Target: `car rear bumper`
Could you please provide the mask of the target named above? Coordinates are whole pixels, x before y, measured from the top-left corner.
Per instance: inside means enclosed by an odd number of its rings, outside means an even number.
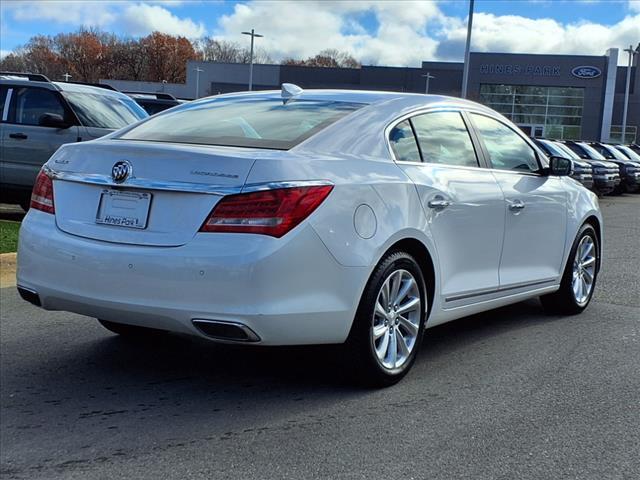
[[[23,222],[20,234],[17,279],[19,287],[35,292],[42,307],[49,310],[63,310],[111,321],[162,329],[210,338],[192,323],[194,319],[214,321],[246,326],[265,345],[340,343],[346,339],[363,289],[369,274],[369,268],[342,266],[333,258],[312,228],[305,223],[281,239],[259,235],[241,234],[196,234],[188,244],[178,247],[151,247],[117,244],[87,239],[62,232],[56,227],[54,216],[32,209]]]

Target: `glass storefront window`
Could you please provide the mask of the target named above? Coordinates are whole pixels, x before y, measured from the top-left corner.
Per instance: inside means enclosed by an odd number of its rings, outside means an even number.
[[[542,128],[543,135],[550,138],[567,139],[580,138],[582,114],[584,98],[584,89],[571,87],[553,87],[518,85],[481,84],[479,101],[504,115],[515,123],[530,130],[534,126],[538,132]]]

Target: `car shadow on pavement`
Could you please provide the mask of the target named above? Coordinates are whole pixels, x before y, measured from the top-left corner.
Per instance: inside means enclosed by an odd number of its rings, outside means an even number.
[[[89,364],[96,375],[92,381],[117,382],[123,384],[144,382],[157,383],[185,382],[208,387],[217,386],[225,388],[251,388],[320,389],[358,391],[346,367],[340,346],[261,347],[218,344],[206,340],[182,336],[160,334],[138,339],[124,338],[104,332],[105,337],[69,352],[71,363]],[[485,342],[502,334],[543,322],[552,322],[562,317],[546,316],[537,300],[531,300],[465,318],[427,330],[417,364],[440,358],[467,349],[477,342]]]

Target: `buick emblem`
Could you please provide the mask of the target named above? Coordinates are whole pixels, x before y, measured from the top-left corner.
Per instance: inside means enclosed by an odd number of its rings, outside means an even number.
[[[132,176],[132,166],[128,161],[125,160],[116,162],[112,168],[112,177],[115,183],[121,183],[125,181],[128,177]]]

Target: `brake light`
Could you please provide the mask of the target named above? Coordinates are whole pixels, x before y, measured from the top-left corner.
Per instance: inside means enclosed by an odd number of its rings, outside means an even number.
[[[30,208],[42,211],[51,214],[55,214],[55,211],[53,195],[53,183],[51,178],[41,169],[36,179],[31,198]]]
[[[330,185],[323,185],[274,189],[226,196],[216,205],[201,228],[200,232],[221,232],[252,233],[268,235],[279,238],[295,227],[306,218],[321,204],[334,187]]]

